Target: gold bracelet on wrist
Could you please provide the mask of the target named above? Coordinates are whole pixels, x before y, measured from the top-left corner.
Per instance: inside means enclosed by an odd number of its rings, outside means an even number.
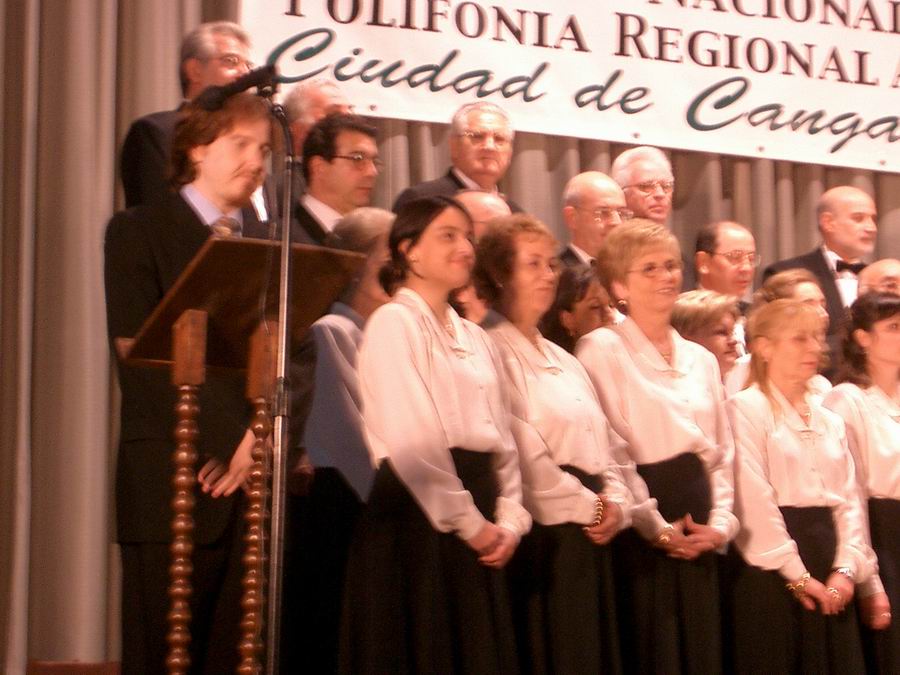
[[[592,527],[598,526],[601,522],[603,518],[605,507],[602,498],[598,496],[595,503],[594,518],[592,525]]]
[[[654,541],[654,546],[664,546],[669,544],[675,531],[674,527],[670,525],[665,526],[656,537]]]

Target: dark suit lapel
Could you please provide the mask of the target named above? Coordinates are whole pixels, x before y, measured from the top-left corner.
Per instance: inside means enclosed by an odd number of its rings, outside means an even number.
[[[296,219],[302,229],[311,240],[314,243],[322,245],[327,237],[327,233],[323,227],[315,217],[298,201],[295,208],[295,213]]]
[[[840,326],[840,320],[846,313],[836,282],[835,277],[821,249],[817,249],[809,254],[809,268],[820,281],[821,288],[825,296],[828,314],[831,318],[830,333],[836,331]]]
[[[466,189],[466,185],[458,178],[456,174],[451,167],[447,172],[446,177],[455,185],[457,190]]]

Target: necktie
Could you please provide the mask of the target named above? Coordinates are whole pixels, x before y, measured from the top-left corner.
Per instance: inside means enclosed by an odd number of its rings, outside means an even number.
[[[844,271],[849,271],[856,275],[857,275],[866,267],[866,263],[862,262],[854,263],[849,263],[843,260],[836,260],[836,270],[839,274]]]
[[[222,216],[213,223],[210,226],[214,233],[215,234],[224,237],[240,236],[241,232],[241,224],[236,219],[228,217]]]

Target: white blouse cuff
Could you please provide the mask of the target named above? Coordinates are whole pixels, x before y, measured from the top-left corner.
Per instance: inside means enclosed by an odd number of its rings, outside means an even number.
[[[497,498],[495,518],[496,523],[508,529],[519,537],[523,536],[530,531],[532,523],[532,518],[528,511],[517,501],[501,496]]]

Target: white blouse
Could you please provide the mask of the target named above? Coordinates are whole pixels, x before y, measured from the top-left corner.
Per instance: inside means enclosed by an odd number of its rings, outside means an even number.
[[[733,441],[724,407],[724,395],[716,359],[709,351],[697,344],[683,339],[674,329],[670,329],[674,365],[669,365],[631,318],[620,324],[595,330],[579,340],[575,352],[589,374],[611,426],[626,441],[628,455],[637,465],[664,461],[688,452],[696,454],[703,464],[709,477],[712,506],[708,524],[719,531],[730,541],[736,534],[740,526],[733,513],[734,480],[733,475]],[[651,498],[643,481],[630,481],[636,505],[632,517],[636,528],[646,539],[653,539],[667,524],[657,509],[656,500]]]
[[[376,466],[388,457],[394,470],[416,500],[436,530],[455,533],[464,540],[474,537],[486,522],[457,475],[449,448],[492,453],[499,487],[495,522],[520,536],[528,531],[532,520],[522,504],[522,490],[517,451],[510,429],[509,408],[498,378],[502,366],[487,335],[478,326],[461,318],[448,307],[448,316],[454,339],[420,295],[405,287],[397,292],[392,301],[376,310],[367,322],[360,354],[359,371],[367,439]]]
[[[610,430],[586,372],[576,358],[555,344],[543,338],[539,339],[540,350],[510,322],[505,320],[488,331],[503,360],[513,415],[512,429],[519,451],[526,506],[536,521],[546,525],[569,523],[589,524],[593,522],[597,495],[560,466],[573,466],[591,475],[601,476],[604,483],[603,494],[621,507],[626,528],[630,522],[631,494],[624,482],[621,470],[613,461],[613,451],[623,451],[624,443]]]
[[[877,385],[863,389],[851,383],[843,383],[836,386],[825,399],[825,405],[839,415],[845,421],[848,444],[854,460],[858,483],[864,488],[865,497],[900,499],[900,405],[893,401]]]
[[[362,338],[363,318],[349,306],[339,302],[332,305],[330,313],[322,317],[311,326],[316,351],[314,386],[310,411],[305,427],[303,444],[314,467],[330,467],[338,470],[363,502],[367,500],[374,476],[371,457],[365,442],[357,368],[358,352]]]
[[[727,404],[736,440],[736,512],[743,526],[735,542],[747,562],[762,569],[778,571],[786,580],[796,580],[807,571],[801,559],[795,541],[789,536],[779,506],[801,507],[830,506],[834,515],[837,543],[833,567],[849,567],[860,584],[871,576],[871,552],[865,540],[863,514],[856,486],[852,459],[847,447],[843,420],[816,401],[814,396],[807,394],[806,401],[811,412],[809,426],[805,425],[798,413],[775,387],[771,388],[774,406],[756,384],[731,397]]]

